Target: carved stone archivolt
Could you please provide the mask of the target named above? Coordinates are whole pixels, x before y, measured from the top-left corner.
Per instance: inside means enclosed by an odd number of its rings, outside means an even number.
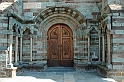
[[[85,19],[83,15],[78,11],[69,7],[62,7],[64,6],[57,7],[53,6],[55,7],[51,7],[47,8],[39,13],[35,18],[36,25],[40,28],[38,29],[41,30],[44,28],[45,33],[46,32],[45,34],[47,34],[48,29],[53,25],[60,23],[68,25],[70,27],[71,27],[72,30],[77,29],[81,27],[83,26],[81,25],[85,25]]]
[[[52,7],[48,8],[46,10],[42,11],[37,15],[35,19],[36,19],[38,25],[38,22],[40,25],[41,21],[46,20],[44,19],[54,14],[67,14],[72,17],[74,18],[81,24],[85,22],[85,19],[82,14],[78,12],[78,11],[68,7]]]

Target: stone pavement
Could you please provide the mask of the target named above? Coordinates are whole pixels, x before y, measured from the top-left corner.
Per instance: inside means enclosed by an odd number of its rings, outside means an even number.
[[[116,82],[116,81],[110,78],[105,78],[100,75],[96,72],[95,71],[93,72],[83,72],[79,71],[71,72],[32,72],[27,71],[19,73],[16,77],[12,78],[0,78],[0,82]]]

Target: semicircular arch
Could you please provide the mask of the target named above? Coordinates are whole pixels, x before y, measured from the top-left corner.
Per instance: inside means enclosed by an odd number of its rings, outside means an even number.
[[[72,30],[77,29],[81,27],[84,27],[85,23],[85,19],[83,15],[78,11],[69,7],[49,7],[51,8],[47,8],[39,13],[35,18],[36,23],[39,28],[37,29],[42,30],[43,30],[47,32],[49,28],[53,25],[58,23],[62,23],[68,25],[70,27],[71,27]]]

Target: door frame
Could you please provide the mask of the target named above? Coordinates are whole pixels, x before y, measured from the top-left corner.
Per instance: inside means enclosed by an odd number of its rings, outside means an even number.
[[[67,66],[69,67],[72,67],[74,65],[74,50],[73,39],[73,32],[71,28],[67,25],[62,23],[58,23],[53,25],[48,29],[47,34],[48,38],[47,39],[47,64],[49,67],[49,61],[51,57],[51,55],[49,51],[50,46],[49,48],[49,41],[48,43],[49,39],[49,33],[52,28],[54,28],[54,26],[58,25],[62,25],[66,26],[69,31],[69,33],[70,31],[72,35],[69,36],[72,38],[71,41],[71,57],[73,64],[72,62],[73,65]],[[62,60],[61,62],[63,62]],[[66,66],[64,66],[66,67],[68,67]],[[61,56],[62,56],[62,55],[61,54]]]

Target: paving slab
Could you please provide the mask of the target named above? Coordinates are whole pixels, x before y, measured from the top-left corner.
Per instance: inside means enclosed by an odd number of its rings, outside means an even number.
[[[114,79],[110,78],[106,78],[101,76],[96,72],[80,72],[74,71],[76,72],[22,72],[18,74],[17,75],[16,77],[12,78],[0,78],[0,82],[116,82]]]
[[[75,82],[75,79],[73,73],[64,73],[64,82]]]

